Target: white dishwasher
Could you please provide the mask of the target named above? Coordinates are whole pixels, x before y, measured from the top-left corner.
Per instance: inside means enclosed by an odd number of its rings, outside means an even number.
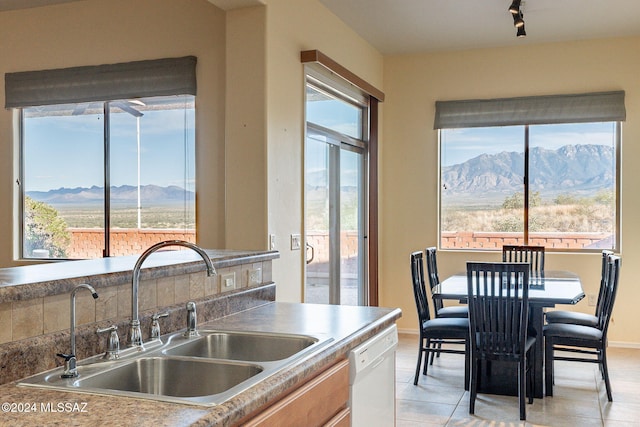
[[[395,324],[352,350],[349,355],[350,369],[350,392],[349,403],[351,411],[351,426],[356,427],[389,427],[395,425],[395,352],[398,342],[397,328]]]

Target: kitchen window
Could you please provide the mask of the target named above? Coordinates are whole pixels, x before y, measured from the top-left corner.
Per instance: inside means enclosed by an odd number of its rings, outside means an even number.
[[[73,259],[137,254],[152,244],[169,239],[195,241],[195,57],[37,72],[7,74],[7,106],[17,109],[20,124],[18,185],[20,198],[20,258]],[[88,89],[83,92],[76,89],[83,85]]]
[[[483,101],[452,101],[450,105],[437,104],[436,127],[439,131],[440,149],[439,215],[440,225],[440,247],[444,249],[474,249],[495,250],[506,244],[525,244],[545,246],[548,250],[581,251],[619,250],[620,208],[619,192],[620,172],[621,122],[625,117],[623,92],[580,95],[508,99]],[[518,117],[520,111],[528,112]]]

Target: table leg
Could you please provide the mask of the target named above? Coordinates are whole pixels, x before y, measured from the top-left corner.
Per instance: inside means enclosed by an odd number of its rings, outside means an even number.
[[[534,369],[533,374],[534,379],[533,390],[534,397],[539,398],[543,398],[543,377],[544,369],[543,365],[544,361],[544,343],[543,328],[544,320],[543,305],[531,304],[530,307],[530,328],[534,330],[536,334],[536,341],[534,345],[534,350],[535,358],[533,368]]]

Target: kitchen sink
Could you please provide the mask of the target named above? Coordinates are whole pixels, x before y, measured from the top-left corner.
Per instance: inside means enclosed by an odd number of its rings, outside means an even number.
[[[275,361],[289,358],[318,342],[316,338],[303,335],[263,333],[258,332],[200,331],[201,337],[163,351],[164,355],[250,361],[258,362]]]
[[[74,385],[81,388],[104,389],[178,397],[195,397],[219,394],[256,375],[263,370],[260,366],[251,364],[215,361],[175,359],[163,357],[145,357],[136,359],[132,362],[86,378],[77,380]]]
[[[60,378],[64,368],[59,367],[21,380],[17,385],[75,392],[132,397],[162,401],[208,406],[217,405],[250,388],[332,341],[327,338],[320,339],[304,335],[259,332],[199,330],[200,336],[185,337],[183,331],[165,335],[159,340],[149,341],[142,352],[135,348],[122,349],[118,360],[106,360],[98,355],[79,361],[77,365],[78,378]]]

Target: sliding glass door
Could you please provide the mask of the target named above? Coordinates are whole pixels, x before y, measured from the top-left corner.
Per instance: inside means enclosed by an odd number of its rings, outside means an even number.
[[[307,131],[305,173],[306,205],[305,225],[306,229],[307,260],[305,302],[353,305],[365,305],[365,216],[364,180],[365,160],[363,149],[340,141],[333,136],[309,125]]]

